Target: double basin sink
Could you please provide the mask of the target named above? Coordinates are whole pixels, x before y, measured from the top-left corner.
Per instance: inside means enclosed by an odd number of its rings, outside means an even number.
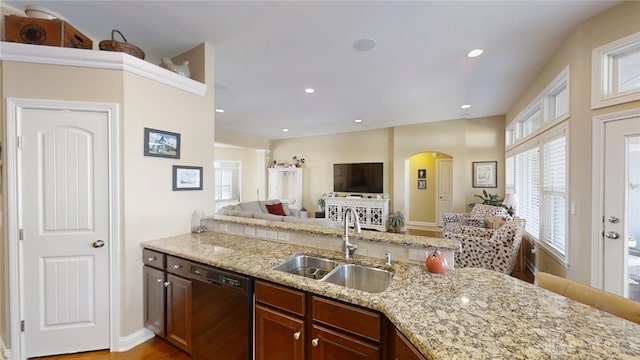
[[[315,279],[324,282],[331,283],[372,293],[381,292],[385,290],[389,284],[393,276],[392,272],[386,270],[354,264],[342,264],[331,259],[323,258],[303,254],[294,256],[283,263],[274,267],[272,269]]]

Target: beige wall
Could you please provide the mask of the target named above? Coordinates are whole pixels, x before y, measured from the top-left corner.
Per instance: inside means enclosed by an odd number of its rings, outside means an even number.
[[[395,200],[394,209],[404,211],[413,199],[406,199],[405,192],[404,166],[405,160],[418,153],[436,151],[451,156],[453,161],[453,211],[460,212],[467,212],[466,204],[478,201],[473,195],[481,193],[482,189],[476,189],[472,187],[472,161],[497,161],[498,166],[497,170],[498,188],[485,189],[489,192],[504,196],[504,116],[493,117],[452,120],[403,126],[394,128],[394,145],[393,154],[395,166],[394,171],[394,187],[393,196]],[[415,175],[410,174],[410,181]]]
[[[390,129],[385,129],[356,132],[282,140],[275,140],[271,142],[271,158],[278,161],[291,162],[293,156],[304,157],[306,161],[303,170],[303,206],[310,211],[317,211],[316,202],[323,194],[333,191],[333,163],[365,162],[383,162],[384,180],[384,192],[391,193],[389,180],[392,175],[391,156],[392,150],[389,146]]]
[[[640,107],[640,102],[608,107],[594,111],[590,110],[591,74],[591,55],[592,49],[633,33],[640,31],[640,2],[628,1],[580,24],[566,40],[506,115],[509,124],[554,78],[565,66],[570,65],[570,127],[569,144],[570,148],[569,167],[569,202],[576,202],[576,214],[569,217],[569,233],[568,248],[570,268],[566,269],[542,250],[538,252],[536,263],[538,270],[551,272],[584,283],[590,283],[591,263],[591,214],[593,203],[591,198],[592,128],[592,116]]]
[[[436,203],[437,196],[436,189],[436,172],[437,168],[436,161],[440,159],[444,159],[451,158],[447,155],[435,151],[427,151],[417,154],[409,158],[409,193],[410,203],[408,212],[406,215],[408,223],[413,222],[437,224]],[[426,169],[426,179],[418,179],[418,169]],[[426,189],[418,189],[418,180],[426,180]],[[432,156],[436,152],[436,157]]]
[[[205,76],[208,90],[205,96],[199,96],[135,75],[120,71],[9,62],[2,62],[2,98],[5,105],[7,97],[15,97],[113,103],[120,104],[120,199],[121,203],[120,260],[120,292],[121,322],[120,333],[123,338],[143,328],[143,310],[141,242],[153,239],[189,232],[191,212],[201,209],[211,213],[213,209],[214,99],[213,48],[206,46],[201,50],[208,58]],[[149,127],[181,133],[181,158],[176,160],[143,156],[143,127]],[[204,191],[172,191],[172,168],[174,164],[204,166]],[[9,330],[1,334],[6,343],[9,338]],[[6,298],[0,298],[2,309],[6,309]],[[6,128],[3,109],[2,114],[2,130]],[[4,320],[2,326],[6,329],[8,323]]]
[[[466,203],[475,202],[473,195],[481,193],[481,189],[472,189],[471,174],[471,161],[498,161],[498,187],[489,191],[504,195],[504,116],[496,116],[484,118],[452,120],[382,129],[323,136],[271,141],[272,159],[276,160],[291,161],[291,157],[295,155],[305,157],[307,161],[304,167],[303,204],[308,210],[316,209],[315,202],[322,194],[333,191],[332,163],[359,162],[384,162],[385,180],[384,191],[391,195],[391,210],[399,210],[406,213],[406,208],[410,203],[405,197],[405,161],[418,153],[428,152],[428,157],[434,151],[450,155],[453,159],[454,167],[454,210],[466,213]],[[417,184],[415,171],[411,171],[409,180],[412,190]]]
[[[240,147],[256,149],[269,149],[270,143],[268,139],[256,136],[248,135],[226,130],[216,129],[215,142],[217,143],[237,146]]]

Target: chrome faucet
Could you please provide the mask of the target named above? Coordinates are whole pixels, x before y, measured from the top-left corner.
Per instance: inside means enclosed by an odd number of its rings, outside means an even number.
[[[356,233],[361,233],[361,227],[359,219],[357,212],[354,207],[351,206],[344,208],[343,220],[344,222],[344,233],[343,237],[344,241],[344,249],[345,259],[349,259],[351,255],[353,255],[358,247],[359,246],[355,244],[351,244],[349,241],[348,232],[349,225],[347,220],[349,211],[351,212],[354,219],[354,228]]]

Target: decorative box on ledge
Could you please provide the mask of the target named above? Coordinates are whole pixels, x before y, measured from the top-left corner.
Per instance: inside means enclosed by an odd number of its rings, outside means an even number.
[[[77,30],[67,22],[62,20],[52,20],[9,15],[5,17],[5,40],[9,42],[15,42],[28,44],[75,48],[84,49],[93,49],[93,44],[92,40]]]

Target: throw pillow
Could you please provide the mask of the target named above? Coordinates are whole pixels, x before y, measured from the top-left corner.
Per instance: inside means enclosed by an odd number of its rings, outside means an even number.
[[[485,219],[485,227],[489,229],[497,229],[499,228],[506,223],[506,219],[503,218],[505,217],[497,216],[486,216]]]
[[[266,204],[266,207],[269,213],[275,215],[287,216],[283,208],[282,203],[277,203],[275,204]]]

